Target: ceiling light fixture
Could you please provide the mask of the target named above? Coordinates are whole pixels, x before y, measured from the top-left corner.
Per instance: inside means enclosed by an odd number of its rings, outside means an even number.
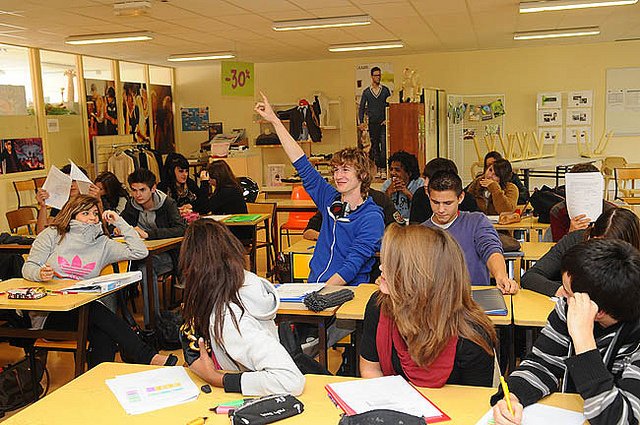
[[[542,0],[540,1],[531,1],[521,2],[519,9],[520,13],[529,13],[577,9],[617,6],[637,4],[638,0]]]
[[[274,21],[272,27],[274,31],[291,31],[296,30],[319,29],[328,28],[347,27],[369,25],[371,22],[370,16],[366,15],[358,15],[356,16],[333,17],[327,18],[319,18],[281,21]]]
[[[570,28],[565,29],[519,32],[514,33],[514,40],[528,40],[539,39],[558,38],[571,37],[586,36],[599,35],[600,31],[599,27]]]
[[[152,33],[148,31],[137,31],[135,32],[109,33],[101,34],[94,34],[70,36],[65,39],[65,44],[80,45],[95,44],[124,42],[143,41],[147,41],[153,39]]]
[[[151,2],[147,0],[141,1],[135,1],[116,2],[113,6],[115,16],[139,16],[146,15],[150,11],[151,7]]]
[[[368,50],[389,49],[398,48],[402,48],[405,46],[401,40],[393,40],[391,41],[368,42],[362,43],[342,44],[338,45],[334,45],[330,46],[328,50],[331,52],[346,52]]]
[[[218,52],[198,53],[186,54],[172,55],[167,58],[168,61],[175,62],[197,61],[210,60],[228,59],[236,57],[235,53],[228,51],[223,52]]]

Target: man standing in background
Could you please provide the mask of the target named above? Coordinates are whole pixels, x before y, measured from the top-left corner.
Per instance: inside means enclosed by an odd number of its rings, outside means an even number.
[[[387,100],[391,95],[390,89],[381,84],[381,79],[382,73],[380,68],[376,66],[371,69],[371,85],[363,91],[360,103],[358,117],[360,122],[359,127],[362,131],[366,129],[367,125],[364,121],[365,111],[368,118],[368,128],[371,144],[369,156],[376,165],[379,171],[385,169],[386,163],[386,116],[385,109],[387,105]]]

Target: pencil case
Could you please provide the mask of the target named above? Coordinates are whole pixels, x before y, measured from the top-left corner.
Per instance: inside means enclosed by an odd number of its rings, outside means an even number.
[[[11,289],[7,291],[7,295],[8,299],[14,299],[35,300],[43,297],[47,295],[46,291],[44,287],[31,287],[27,288],[23,288]]]
[[[300,414],[304,411],[304,405],[295,397],[289,394],[280,394],[261,397],[255,400],[246,403],[240,407],[230,412],[229,415],[232,425],[260,425],[267,424]]]
[[[427,423],[424,417],[420,417],[401,412],[388,409],[376,409],[351,416],[343,415],[339,422],[339,425],[369,425],[392,424],[415,425],[426,425]]]

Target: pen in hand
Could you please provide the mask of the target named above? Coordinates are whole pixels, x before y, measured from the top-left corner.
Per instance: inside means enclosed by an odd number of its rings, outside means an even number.
[[[503,376],[500,376],[500,381],[504,394],[507,407],[510,413],[515,416],[513,408],[511,402],[509,390],[508,386]]]

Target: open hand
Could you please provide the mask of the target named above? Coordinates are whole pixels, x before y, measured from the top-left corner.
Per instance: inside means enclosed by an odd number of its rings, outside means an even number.
[[[254,110],[264,119],[269,122],[273,124],[280,121],[273,109],[264,93],[260,92],[261,98],[262,96],[262,101],[258,101],[255,106]]]
[[[573,232],[573,231],[586,229],[589,225],[591,220],[584,214],[581,214],[574,217],[570,220],[570,225],[569,232]]]

